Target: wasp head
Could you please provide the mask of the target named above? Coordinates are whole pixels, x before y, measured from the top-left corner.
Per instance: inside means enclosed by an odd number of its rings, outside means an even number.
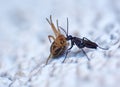
[[[66,38],[66,40],[70,40],[73,39],[72,35],[68,35]]]

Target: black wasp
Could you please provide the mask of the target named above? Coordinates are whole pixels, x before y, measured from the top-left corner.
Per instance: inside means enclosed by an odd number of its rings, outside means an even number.
[[[59,25],[60,29],[61,29],[65,32],[66,36],[66,40],[69,41],[70,40],[71,41],[71,45],[70,48],[67,49],[65,59],[64,58],[63,63],[67,57],[68,52],[71,50],[74,45],[75,45],[82,50],[82,51],[86,56],[89,61],[90,59],[87,55],[85,51],[82,49],[86,47],[86,48],[97,49],[99,47],[99,48],[104,50],[108,50],[108,48],[103,48],[99,46],[98,46],[99,45],[94,42],[90,40],[85,37],[81,38],[71,36],[73,35],[68,35],[68,23],[69,25],[68,21],[68,17],[67,20],[67,32],[60,26]]]

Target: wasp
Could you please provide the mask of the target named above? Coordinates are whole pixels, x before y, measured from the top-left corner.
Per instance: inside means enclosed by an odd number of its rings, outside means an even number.
[[[67,50],[65,58],[63,61],[64,62],[67,57],[68,52],[70,52],[70,51],[75,44],[79,49],[83,50],[82,51],[86,56],[89,61],[90,59],[87,55],[85,51],[82,49],[86,47],[86,48],[97,49],[99,47],[99,48],[104,50],[108,50],[108,48],[104,48],[100,47],[99,45],[94,42],[90,40],[85,37],[81,38],[77,37],[73,37],[72,35],[68,35],[68,23],[69,25],[68,21],[68,17],[67,20],[67,31],[66,33],[65,29],[63,29],[60,25],[59,28],[61,29],[65,32],[66,36],[66,40],[69,41],[71,41],[71,45]]]
[[[68,44],[65,36],[62,34],[61,33],[60,28],[59,30],[58,20],[56,20],[57,28],[56,27],[52,21],[52,17],[50,14],[50,21],[47,17],[46,19],[48,23],[49,23],[55,35],[56,36],[49,35],[48,38],[51,43],[51,38],[53,41],[50,48],[50,54],[46,62],[46,64],[47,64],[50,58],[56,58],[64,54],[68,46]]]

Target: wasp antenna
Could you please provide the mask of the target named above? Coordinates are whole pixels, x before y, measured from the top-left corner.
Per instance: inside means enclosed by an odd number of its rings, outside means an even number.
[[[87,55],[85,51],[82,49],[81,49],[83,53],[84,53],[88,60],[89,62],[90,60],[90,59]]]
[[[69,25],[68,16],[67,19],[67,34],[66,34],[68,37],[68,33]]]
[[[66,31],[65,30],[65,29],[60,26],[58,27],[62,30],[63,30],[66,35],[67,36],[68,36]]]
[[[105,48],[98,46],[99,48],[104,50],[108,50],[110,48]]]

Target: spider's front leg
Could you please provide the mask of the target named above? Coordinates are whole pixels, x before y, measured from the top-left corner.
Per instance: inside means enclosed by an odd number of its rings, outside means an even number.
[[[57,29],[52,21],[52,16],[50,14],[50,21],[47,17],[46,19],[50,25],[56,37],[58,37],[60,33],[59,28],[57,31]],[[57,23],[58,25],[58,20]]]
[[[50,35],[49,34],[48,38],[51,44],[51,40],[52,38],[54,42],[55,40],[54,36]]]

